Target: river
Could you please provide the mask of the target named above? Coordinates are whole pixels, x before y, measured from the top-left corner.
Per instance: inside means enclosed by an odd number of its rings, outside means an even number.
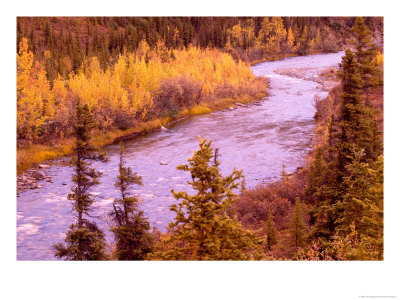
[[[316,95],[323,99],[328,93],[316,82],[277,74],[275,70],[287,68],[307,68],[307,78],[312,78],[324,69],[339,64],[343,53],[333,53],[289,58],[277,61],[260,63],[251,68],[255,75],[268,77],[270,81],[269,96],[245,107],[240,107],[187,118],[173,125],[167,130],[158,131],[135,139],[125,143],[127,164],[142,177],[144,186],[135,186],[132,191],[141,199],[141,207],[151,224],[162,230],[176,215],[168,209],[175,200],[169,190],[189,190],[187,183],[189,176],[188,172],[177,171],[176,166],[185,163],[198,147],[198,136],[213,140],[212,146],[219,149],[222,174],[228,176],[234,167],[243,170],[247,187],[276,180],[280,177],[283,163],[287,172],[292,172],[304,163],[304,159],[311,146],[311,140],[315,124],[313,117],[315,112],[313,104]],[[47,172],[52,178],[52,183],[43,181],[42,188],[20,192],[17,198],[17,260],[56,260],[50,250],[52,244],[63,241],[69,226],[73,222],[71,202],[66,198],[70,190],[72,169],[64,163],[65,159],[59,159],[48,163],[52,166]],[[95,208],[92,214],[96,221],[107,232],[107,240],[111,240],[106,216],[113,200],[118,194],[113,185],[118,172],[119,154],[119,145],[111,145],[104,149],[111,159],[107,163],[96,162],[91,165],[103,173],[100,184],[92,189],[92,194],[96,196]],[[163,161],[168,165],[160,165]]]

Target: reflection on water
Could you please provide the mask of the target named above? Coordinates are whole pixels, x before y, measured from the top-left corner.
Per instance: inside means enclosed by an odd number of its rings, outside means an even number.
[[[172,197],[171,190],[189,190],[187,183],[189,176],[185,172],[177,171],[176,166],[185,163],[198,146],[198,136],[213,140],[213,147],[219,148],[222,174],[228,175],[234,167],[243,170],[248,188],[263,182],[267,182],[280,176],[283,163],[289,173],[302,164],[306,153],[309,149],[314,125],[313,117],[315,110],[313,106],[314,96],[325,97],[328,93],[317,89],[317,83],[275,74],[274,70],[281,68],[300,68],[309,67],[312,74],[317,74],[324,68],[335,65],[340,61],[342,53],[290,58],[279,61],[261,63],[251,68],[256,75],[270,77],[270,96],[257,103],[236,109],[216,112],[207,115],[193,116],[175,124],[166,131],[161,131],[137,138],[125,144],[127,164],[142,177],[144,186],[137,186],[133,192],[137,194],[141,200],[141,207],[152,224],[162,230],[175,215],[168,208],[176,200]],[[71,203],[66,199],[71,187],[71,168],[56,162],[49,171],[54,183],[42,182],[43,188],[22,192],[17,200],[17,258],[21,260],[55,260],[50,251],[51,244],[62,241],[69,226],[73,221]],[[93,167],[103,172],[101,183],[92,190],[97,200],[92,214],[98,224],[107,231],[105,216],[110,209],[113,198],[119,196],[113,185],[118,172],[119,154],[119,145],[113,145],[105,149],[110,156],[108,163],[94,162]],[[161,160],[168,165],[160,165]],[[107,239],[112,238],[108,232]]]

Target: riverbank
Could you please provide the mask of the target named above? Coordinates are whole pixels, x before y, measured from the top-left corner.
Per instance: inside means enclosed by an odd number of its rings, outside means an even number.
[[[111,144],[132,139],[138,136],[161,129],[161,126],[166,127],[188,116],[203,114],[225,109],[234,108],[236,103],[247,104],[254,101],[260,100],[268,95],[267,89],[268,85],[266,78],[257,78],[252,84],[253,89],[251,93],[247,93],[229,98],[216,99],[202,102],[190,108],[186,108],[179,111],[176,118],[167,117],[156,119],[141,123],[131,128],[124,130],[114,128],[105,132],[98,131],[93,133],[91,142],[96,148],[101,148]],[[46,161],[54,159],[59,157],[71,155],[73,151],[74,140],[71,136],[70,138],[55,139],[45,144],[17,145],[17,174],[20,175],[33,167],[37,170],[37,165]]]
[[[304,80],[316,82],[321,85],[321,90],[329,91],[339,84],[339,79],[337,76],[337,67],[333,67],[323,70],[318,74],[310,75],[309,71],[313,68],[284,68],[274,71],[278,74],[282,75],[296,78]]]
[[[294,172],[288,172],[282,165],[282,171],[280,176],[275,177],[275,181],[260,184],[255,187],[245,190],[241,193],[235,202],[233,208],[237,217],[246,228],[253,230],[263,230],[264,223],[267,218],[269,213],[274,217],[274,222],[277,232],[277,236],[278,244],[269,251],[268,255],[273,259],[291,259],[291,254],[289,250],[282,246],[287,238],[287,230],[290,217],[294,210],[296,199],[304,199],[310,174],[310,167],[314,158],[317,147],[323,143],[323,133],[327,126],[325,119],[319,118],[316,122],[315,134],[311,137],[311,147],[306,156],[304,165],[298,166]],[[320,103],[324,104],[331,101],[333,95],[336,95],[339,88],[340,80],[337,75],[337,67],[330,67],[322,70],[317,74],[312,74],[311,68],[281,68],[274,71],[278,74],[303,80],[316,82],[319,84],[318,89],[330,92],[325,98],[319,100]],[[306,212],[310,211],[311,206],[304,204],[303,210]],[[308,222],[308,216],[304,213],[304,217]],[[328,112],[324,110],[324,118]],[[321,108],[316,107],[317,111]]]
[[[302,201],[302,222],[308,227],[307,231],[311,238],[314,238],[313,234],[316,221],[316,209],[319,202],[318,194],[324,186],[319,173],[328,164],[323,162],[323,151],[327,151],[330,140],[329,131],[332,125],[331,116],[339,116],[342,100],[341,96],[343,92],[340,80],[336,74],[335,68],[326,69],[315,77],[307,75],[307,68],[301,69],[285,69],[275,70],[278,74],[317,82],[325,88],[330,87],[329,93],[325,98],[316,100],[316,128],[312,140],[312,149],[307,153],[305,166],[299,167],[292,173],[287,173],[283,168],[280,180],[265,184],[261,184],[253,188],[243,191],[239,196],[234,205],[235,214],[245,227],[252,230],[265,230],[265,220],[272,216],[276,231],[275,235],[275,245],[269,248],[267,255],[273,260],[294,260],[293,254],[298,250],[289,247],[290,227],[293,221],[296,201]],[[383,143],[383,86],[379,85],[368,88],[363,96],[365,101],[371,104],[376,113],[375,117],[380,131],[380,137]],[[317,246],[318,240],[313,240],[313,252],[303,252],[305,258],[315,260],[323,259]],[[313,188],[314,183],[318,192],[311,192]],[[300,258],[301,254],[295,258]]]
[[[296,80],[286,76],[276,76],[275,69],[292,67],[304,68],[314,64],[317,68],[313,74],[320,69],[336,65],[340,58],[340,54],[326,54],[285,60],[261,64],[251,68],[253,74],[269,78],[269,94],[268,99],[239,105],[239,101],[224,104],[226,109],[206,114],[187,117],[175,125],[166,125],[167,130],[157,130],[153,133],[125,142],[126,160],[133,171],[142,176],[144,185],[135,187],[132,191],[140,200],[141,208],[149,219],[151,225],[163,231],[175,214],[168,209],[174,201],[170,189],[189,192],[187,182],[190,178],[184,172],[178,171],[176,167],[186,162],[196,148],[198,136],[213,141],[212,147],[219,149],[221,164],[221,172],[228,173],[234,168],[242,170],[246,178],[246,187],[249,189],[264,181],[268,177],[279,179],[284,162],[286,172],[294,173],[307,153],[315,123],[313,119],[315,111],[312,99],[316,93],[323,99],[327,93],[318,88],[315,82]],[[72,185],[71,178],[73,170],[68,164],[69,157],[64,157],[48,163],[52,168],[38,170],[49,176],[52,183],[45,180],[38,182],[41,187],[20,192],[17,201],[18,259],[55,259],[48,251],[49,247],[60,240],[60,234],[66,231],[71,221],[71,202],[66,199]],[[113,183],[118,175],[119,149],[117,144],[106,147],[109,158],[108,162],[93,161],[92,167],[103,173],[100,184],[92,190],[97,202],[91,215],[96,217],[100,227],[107,231],[107,224],[103,213],[112,209],[112,202],[118,195]],[[35,233],[28,230],[35,227]],[[31,251],[34,244],[36,251]],[[197,112],[203,109],[196,107]],[[108,239],[113,239],[109,234]]]
[[[292,57],[296,57],[300,56],[300,55],[292,53],[293,54],[277,55],[273,58],[269,57],[265,57],[267,58],[253,60],[249,62],[250,66],[253,66],[260,63],[267,62],[275,61],[284,59]]]
[[[200,103],[189,108],[182,109],[175,114],[174,118],[170,117],[159,118],[139,123],[128,129],[120,129],[115,127],[104,131],[98,131],[93,133],[92,143],[95,147],[100,148],[114,143],[131,139],[143,134],[157,130],[174,122],[188,116],[202,114],[227,108],[232,107],[236,102],[245,103],[261,99],[267,95],[267,86],[264,78],[259,78],[249,83],[250,87],[246,88],[243,94],[229,98],[204,100]],[[43,162],[64,156],[70,155],[73,151],[74,139],[70,137],[56,138],[54,137],[43,143],[27,144],[17,144],[17,174],[21,174],[31,168]],[[286,55],[284,56],[278,56],[271,59],[253,62],[251,65],[265,61],[274,61],[296,55]],[[280,70],[288,74],[281,74],[294,77],[302,75],[294,75],[293,71],[299,73],[299,69]],[[321,83],[320,78],[314,78],[312,80]],[[322,89],[329,89],[329,86],[323,86]]]

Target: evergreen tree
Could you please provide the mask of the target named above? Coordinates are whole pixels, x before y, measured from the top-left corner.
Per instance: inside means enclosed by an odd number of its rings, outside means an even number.
[[[266,232],[265,236],[266,240],[266,245],[268,250],[271,250],[271,247],[277,244],[277,232],[274,221],[269,211],[267,213],[267,222],[265,228],[265,232]]]
[[[27,36],[25,33],[25,36],[22,30],[22,26],[20,21],[20,17],[17,17],[17,54],[19,51],[19,46],[22,39],[22,38]]]
[[[46,45],[48,45],[50,41],[51,37],[50,38],[51,27],[50,22],[48,18],[46,18],[44,30],[44,36]]]
[[[337,215],[333,205],[341,198],[342,194],[340,173],[338,169],[337,159],[338,155],[338,138],[337,122],[332,114],[327,121],[327,146],[318,148],[314,159],[310,167],[309,179],[309,183],[306,190],[309,195],[311,194],[311,203],[316,205],[311,211],[311,217],[310,222],[314,227],[311,233],[313,237],[329,238],[335,230]]]
[[[342,79],[343,92],[342,97],[343,100],[340,117],[340,123],[341,133],[339,141],[339,170],[346,174],[345,166],[350,163],[350,158],[352,153],[353,143],[358,151],[365,148],[365,159],[374,161],[380,154],[382,150],[382,146],[378,130],[374,112],[372,108],[364,104],[361,98],[361,79],[359,69],[353,52],[348,48],[340,66],[340,75]]]
[[[355,56],[361,76],[362,82],[362,87],[365,88],[378,84],[381,76],[381,72],[378,66],[376,59],[378,52],[378,48],[373,40],[373,36],[371,32],[365,24],[362,17],[357,17],[355,21],[355,25],[351,29],[354,34],[354,38],[352,41],[353,46],[354,44]]]
[[[324,237],[325,239],[321,245],[326,250],[336,241],[345,241],[351,236],[357,236],[357,247],[350,247],[354,253],[347,257],[358,257],[365,260],[366,255],[375,255],[375,257],[382,257],[383,237],[382,233],[383,219],[382,199],[384,195],[379,192],[383,185],[383,178],[379,176],[379,156],[382,152],[382,145],[373,109],[362,102],[362,72],[353,52],[348,49],[340,65],[340,74],[342,81],[342,90],[338,130],[335,129],[333,118],[328,123],[328,140],[329,146],[325,155],[321,152],[317,152],[317,156],[310,169],[310,183],[308,187],[308,192],[312,192],[314,198],[317,202],[313,212],[312,223],[315,223],[312,234],[313,237]],[[349,231],[352,225],[354,229],[353,233]]]
[[[383,155],[380,155],[377,159],[372,165],[372,168],[368,170],[372,179],[372,183],[370,186],[370,201],[367,202],[366,208],[368,212],[361,221],[366,224],[368,224],[366,228],[366,235],[364,239],[367,244],[371,245],[374,253],[374,259],[383,260],[383,253],[384,239],[383,231],[384,227],[383,198],[384,189],[383,185],[384,181],[383,176],[384,176],[383,167]]]
[[[322,42],[321,38],[320,29],[318,28],[317,34],[315,40],[316,48],[319,52],[322,48]]]
[[[296,44],[298,45],[297,50],[298,48],[297,54],[300,55],[306,55],[308,50],[308,28],[305,24],[301,33],[298,37],[297,42]]]
[[[351,224],[354,222],[355,230],[359,232],[361,227],[361,220],[364,214],[364,209],[366,204],[365,201],[368,197],[370,183],[368,179],[368,164],[362,162],[362,159],[365,154],[363,149],[359,151],[353,150],[353,155],[349,158],[353,161],[345,167],[349,174],[343,178],[346,193],[343,196],[343,200],[336,204],[336,209],[342,210],[341,216],[335,221],[341,226],[338,226],[338,231],[342,233],[348,233]]]
[[[348,166],[353,162],[353,152],[364,151],[365,155],[361,157],[360,163],[372,163],[382,152],[382,146],[373,110],[364,104],[361,97],[362,93],[360,72],[353,52],[348,48],[340,66],[340,74],[342,81],[342,89],[340,114],[338,120],[330,119],[328,123],[328,142],[327,155],[324,156],[322,150],[317,152],[316,159],[311,166],[310,181],[307,190],[316,202],[316,206],[313,210],[312,221],[315,225],[312,232],[312,237],[319,237],[330,238],[336,231],[339,219],[343,218],[344,210],[343,204],[343,197],[348,191],[349,186],[345,184],[345,178],[349,178],[350,170]],[[338,122],[338,131],[333,124]]]
[[[138,185],[142,185],[141,177],[132,172],[131,168],[125,166],[124,153],[124,148],[121,143],[120,161],[119,166],[119,174],[114,186],[120,190],[121,198],[114,200],[113,206],[113,210],[110,214],[115,224],[111,230],[114,234],[116,242],[116,250],[115,255],[118,260],[144,260],[148,253],[152,252],[153,238],[149,231],[150,227],[148,220],[143,215],[143,211],[138,210],[138,200],[135,196],[131,196],[128,188],[134,184]]]
[[[72,193],[68,194],[68,199],[73,201],[73,209],[76,219],[75,223],[70,226],[65,239],[65,245],[61,243],[53,245],[55,256],[69,260],[104,260],[108,258],[105,251],[105,236],[101,229],[95,223],[85,218],[89,215],[92,205],[95,201],[89,192],[91,188],[99,183],[98,179],[101,175],[101,173],[90,167],[89,163],[85,161],[89,156],[89,152],[93,149],[89,143],[91,130],[94,126],[93,118],[87,105],[81,105],[79,100],[76,107],[76,121],[74,125],[75,129],[76,143],[75,151],[76,157],[74,162],[75,168],[72,178],[75,185],[72,189]]]
[[[375,255],[375,259],[382,259],[383,247],[383,158],[381,155],[372,166],[367,163],[363,163],[364,150],[352,153],[352,161],[347,167],[349,174],[343,180],[346,187],[346,191],[341,202],[337,203],[336,208],[342,211],[341,217],[337,219],[338,226],[337,228],[340,236],[351,234],[350,227],[354,225],[354,230],[359,236],[361,240]]]
[[[210,141],[199,139],[200,150],[195,151],[194,156],[188,160],[189,164],[177,166],[178,170],[187,171],[191,173],[192,182],[188,182],[197,193],[191,196],[186,192],[172,192],[176,199],[181,201],[178,205],[173,204],[170,209],[176,213],[175,220],[169,224],[171,234],[165,241],[168,250],[158,252],[151,258],[158,259],[181,260],[245,260],[262,258],[261,239],[256,237],[254,233],[243,229],[236,217],[232,218],[227,214],[227,210],[234,200],[235,195],[232,190],[239,187],[238,181],[242,176],[241,171],[234,169],[231,175],[222,178],[219,169],[219,162],[216,158],[213,164],[212,160],[213,156]]]
[[[326,260],[330,261],[335,260],[335,261],[352,260],[376,260],[374,253],[370,251],[369,246],[361,239],[359,234],[355,229],[354,223],[351,223],[348,229],[349,233],[344,235],[338,235],[336,232],[329,243],[325,242],[320,239],[315,240],[307,247],[300,250],[296,255],[296,259],[301,260]]]
[[[329,238],[335,230],[336,225],[335,221],[338,216],[336,214],[337,212],[333,209],[333,205],[340,199],[340,191],[338,188],[338,171],[336,166],[336,162],[324,157],[324,153],[322,148],[318,148],[316,153],[315,158],[310,166],[309,172],[309,181],[306,189],[306,193],[309,197],[309,203],[314,204],[314,208],[311,210],[310,223],[314,226],[312,232],[309,234],[314,238]]]
[[[299,199],[297,198],[292,216],[289,225],[288,234],[289,232],[289,246],[296,252],[301,248],[305,246],[307,239],[308,235],[306,226],[303,220],[303,212],[302,205]]]
[[[33,25],[32,24],[30,35],[30,43],[29,48],[33,51],[31,52],[36,53],[37,47],[36,48],[37,44],[36,40],[35,29]]]

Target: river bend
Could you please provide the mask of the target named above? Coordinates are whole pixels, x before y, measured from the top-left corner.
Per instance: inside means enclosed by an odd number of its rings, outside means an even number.
[[[213,147],[219,148],[222,174],[227,176],[234,168],[243,169],[247,187],[253,187],[259,183],[278,180],[284,163],[287,172],[292,172],[302,165],[307,152],[310,148],[313,131],[315,127],[313,99],[317,95],[323,99],[327,94],[317,82],[277,74],[275,70],[286,68],[307,68],[307,78],[311,78],[328,67],[335,66],[340,62],[342,53],[336,53],[289,58],[277,61],[260,63],[252,67],[252,71],[259,76],[267,76],[270,81],[269,96],[262,100],[243,107],[187,118],[164,130],[145,135],[125,143],[127,165],[142,176],[143,186],[134,187],[133,193],[137,194],[141,200],[140,207],[153,225],[163,229],[175,215],[168,208],[175,201],[170,190],[188,190],[189,173],[175,170],[177,165],[184,164],[198,146],[198,136],[213,140]],[[20,193],[17,199],[17,260],[56,260],[49,248],[52,244],[63,241],[65,234],[73,220],[71,212],[72,206],[66,195],[70,192],[72,168],[62,163],[63,158],[49,163],[53,166],[47,172],[52,178],[52,183],[43,181],[40,189],[28,190]],[[119,154],[119,145],[111,145],[104,149],[111,158],[107,163],[96,162],[91,165],[103,173],[100,184],[91,191],[97,197],[93,214],[98,224],[107,232],[106,216],[113,200],[118,194],[114,187],[114,182],[118,172]],[[107,233],[107,239],[111,240],[111,235]],[[160,165],[163,161],[168,165]]]

